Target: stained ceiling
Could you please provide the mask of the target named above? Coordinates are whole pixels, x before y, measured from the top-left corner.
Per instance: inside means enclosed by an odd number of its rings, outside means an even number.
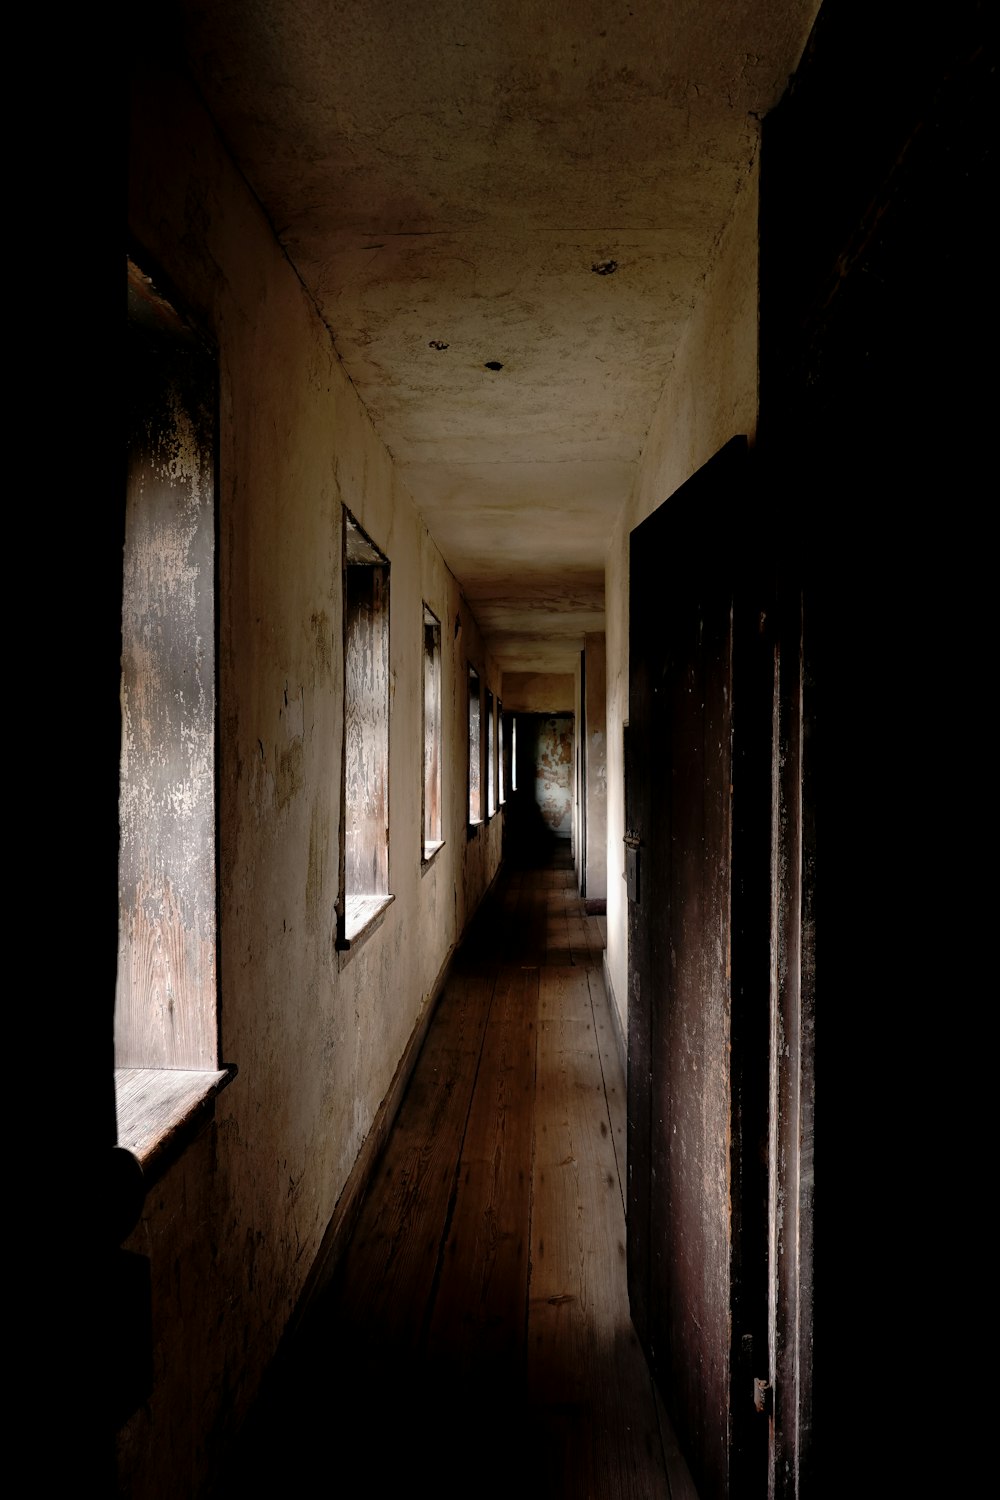
[[[604,629],[603,571],[606,548],[687,320],[757,149],[758,120],[780,99],[812,26],[819,0],[577,0],[570,6],[534,0],[420,0],[181,0],[189,64],[224,137],[332,334],[340,358],[504,671],[571,672],[587,632]]]

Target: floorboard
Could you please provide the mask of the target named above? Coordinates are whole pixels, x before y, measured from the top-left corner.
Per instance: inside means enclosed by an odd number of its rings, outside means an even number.
[[[243,1494],[395,1496],[428,1487],[438,1500],[698,1500],[683,1458],[650,1376],[629,1317],[625,1257],[625,1089],[602,977],[603,919],[585,916],[566,844],[557,842],[547,865],[503,870],[458,953],[342,1262],[275,1371],[252,1421],[226,1497]]]

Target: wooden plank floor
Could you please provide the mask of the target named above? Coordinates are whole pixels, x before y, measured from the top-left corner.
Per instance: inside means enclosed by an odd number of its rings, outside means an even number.
[[[311,1311],[259,1411],[233,1476],[232,1493],[389,1497],[414,1489],[442,1500],[507,1500],[698,1500],[629,1321],[625,1265],[625,1091],[601,974],[605,919],[584,914],[567,846],[560,841],[546,865],[504,869],[458,954],[339,1272]]]

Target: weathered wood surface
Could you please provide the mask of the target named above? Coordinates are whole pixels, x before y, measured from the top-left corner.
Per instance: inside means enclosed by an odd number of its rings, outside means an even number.
[[[538,970],[503,968],[498,977],[461,1153],[454,1205],[428,1337],[428,1352],[435,1361],[446,1359],[454,1370],[473,1369],[484,1356],[503,1363],[516,1378],[523,1348],[523,1327],[528,1285],[528,1230],[531,1208],[532,1125],[538,995]]]
[[[684,1442],[701,1491],[717,1500],[757,1491],[732,1432],[743,1415],[734,1413],[745,1329],[737,1302],[741,1275],[757,1279],[763,1296],[763,1242],[739,1239],[743,1203],[734,1199],[734,1166],[743,1164],[741,1127],[752,1133],[757,1122],[734,1118],[735,1085],[744,1069],[732,1048],[733,881],[769,881],[768,863],[733,866],[733,808],[760,794],[760,776],[748,777],[736,750],[749,724],[762,722],[742,666],[744,636],[763,622],[769,601],[749,534],[752,490],[749,448],[744,437],[735,437],[631,533],[627,817],[638,865],[628,904],[628,1182],[629,1287],[636,1326]],[[744,964],[744,995],[766,1008],[768,972]],[[748,950],[738,929],[735,942],[741,965]]]
[[[288,1494],[340,1483],[348,1467],[368,1493],[390,1496],[429,1486],[439,1500],[510,1500],[697,1500],[629,1319],[625,1263],[624,1170],[624,1088],[601,976],[601,949],[583,916],[567,851],[559,846],[551,869],[506,869],[479,914],[453,968],[341,1265],[276,1371],[233,1474],[232,1496],[249,1480]]]
[[[139,1069],[116,1069],[114,1074],[118,1144],[134,1154],[148,1175],[155,1174],[162,1159],[168,1159],[178,1136],[186,1140],[202,1115],[207,1116],[215,1096],[233,1076],[235,1069],[219,1070]]]
[[[550,1483],[558,1494],[594,1496],[651,1496],[669,1493],[665,1459],[649,1374],[630,1320],[625,1279],[625,1224],[623,1203],[589,978],[585,970],[547,968],[541,983],[532,1234],[532,1271],[528,1331],[528,1388],[548,1440],[543,1451]]]
[[[364,1363],[376,1363],[384,1350],[391,1355],[408,1354],[420,1346],[427,1310],[432,1301],[441,1243],[447,1231],[457,1161],[476,1082],[491,1000],[489,983],[476,976],[459,978],[446,987],[366,1199],[331,1296],[341,1337],[353,1335],[364,1350]]]

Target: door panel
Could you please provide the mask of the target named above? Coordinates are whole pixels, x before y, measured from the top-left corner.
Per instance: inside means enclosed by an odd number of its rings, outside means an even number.
[[[754,1367],[766,1379],[766,1151],[768,1096],[771,748],[775,674],[767,570],[754,562],[749,455],[745,439],[735,438],[631,535],[627,859],[634,875],[629,882],[628,1269],[633,1320],[673,1418],[702,1500],[765,1493],[767,1424],[753,1408]]]

